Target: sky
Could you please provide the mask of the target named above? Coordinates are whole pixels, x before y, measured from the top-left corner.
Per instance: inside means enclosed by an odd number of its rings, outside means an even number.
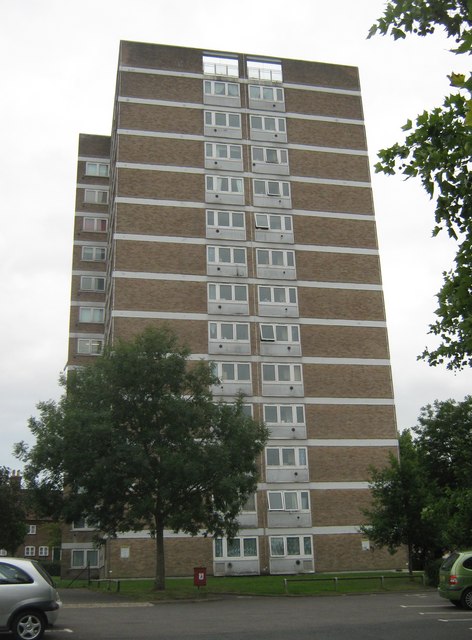
[[[0,339],[2,354],[0,369],[0,465],[20,470],[23,464],[12,455],[13,443],[23,440],[30,444],[34,442],[27,423],[38,402],[60,397],[58,379],[67,359],[71,259],[78,133],[110,135],[119,43],[121,39],[359,66],[371,166],[376,162],[376,151],[401,140],[401,126],[410,118],[441,103],[448,90],[447,73],[466,70],[466,62],[448,51],[452,45],[440,34],[424,38],[412,37],[396,42],[389,37],[366,38],[370,26],[383,14],[384,0],[237,0],[132,0],[2,0],[0,14],[0,53],[2,62],[0,116],[0,186],[3,227],[0,236],[0,293],[4,309]],[[433,321],[442,272],[451,268],[455,247],[447,237],[432,238],[434,206],[417,182],[377,175],[372,171],[372,177],[399,430],[414,426],[421,408],[435,400],[462,399],[471,392],[471,370],[455,374],[443,368],[432,368],[416,358],[426,345],[435,345],[426,330]]]

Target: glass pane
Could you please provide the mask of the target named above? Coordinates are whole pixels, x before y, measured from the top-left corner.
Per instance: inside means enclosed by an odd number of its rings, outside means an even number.
[[[278,368],[278,380],[281,381],[287,381],[287,382],[291,380],[291,375],[290,366],[288,365],[279,365]]]
[[[284,303],[286,299],[286,295],[285,290],[284,288],[276,287],[274,289],[274,301]]]
[[[228,123],[230,127],[235,128],[240,128],[240,118],[239,114],[228,114]]]
[[[292,408],[289,404],[289,406],[281,406],[280,409],[281,422],[288,424],[291,424],[293,421],[293,415]]]
[[[230,148],[230,158],[240,160],[242,157],[242,150],[241,146],[235,145],[231,145]]]
[[[210,81],[204,81],[204,93],[207,95],[211,94],[212,84]]]
[[[219,262],[228,263],[232,262],[231,261],[231,248],[219,247]]]
[[[293,369],[293,377],[294,381],[299,382],[301,381],[301,369],[300,365],[295,365]]]
[[[209,324],[209,335],[210,339],[217,339],[217,324],[212,322],[210,323]]]
[[[278,164],[279,160],[278,159],[277,149],[266,149],[266,162],[271,163]]]
[[[276,91],[276,100],[280,102],[283,102],[284,99],[283,90],[279,88],[278,88],[274,91]]]
[[[260,328],[261,335],[261,339],[264,341],[274,341],[275,338],[274,333],[274,327],[271,325],[261,325]]]
[[[232,300],[233,296],[232,295],[233,291],[231,285],[220,285],[220,299],[228,301]]]
[[[267,364],[263,364],[262,370],[263,374],[263,381],[267,382],[274,381],[275,381],[275,365]]]
[[[237,84],[231,83],[227,85],[227,90],[228,96],[234,97],[238,97],[239,95],[239,87]]]
[[[227,556],[230,557],[240,557],[241,553],[240,542],[240,540],[241,539],[237,538],[233,540],[228,540],[227,545]]]
[[[214,91],[215,95],[225,96],[226,92],[226,88],[225,83],[221,82],[215,82],[214,85]]]
[[[280,195],[280,184],[277,182],[272,181],[268,181],[267,186],[267,190],[269,195],[273,196],[277,196]]]
[[[87,553],[87,562],[88,566],[93,567],[98,567],[98,550],[88,550]]]
[[[264,162],[264,152],[263,148],[256,147],[252,149],[253,161],[256,162]]]
[[[261,180],[255,180],[253,181],[254,185],[254,190],[255,194],[261,195],[265,195],[266,193],[266,189],[265,182]]]
[[[267,250],[257,250],[257,261],[258,265],[268,265],[269,263],[269,251]]]
[[[256,99],[254,100],[260,99],[260,87],[252,85],[250,85],[249,88],[249,95],[251,99]]]
[[[221,339],[226,340],[233,340],[234,336],[233,325],[228,323],[225,323],[221,325]]]
[[[242,179],[238,178],[232,178],[231,181],[231,191],[234,193],[243,193],[243,183]]]
[[[255,512],[256,510],[256,498],[254,493],[253,492],[248,498],[244,505],[242,510],[245,512]]]
[[[244,286],[236,285],[235,288],[235,300],[238,301],[247,301],[247,288]]]
[[[285,466],[295,466],[295,449],[293,448],[283,448],[282,451],[282,464]]]
[[[298,510],[298,501],[297,492],[285,492],[285,506],[286,510]]]
[[[295,342],[299,342],[299,330],[297,326],[292,326],[291,330],[292,336],[292,341]]]
[[[213,120],[212,119],[212,112],[207,112],[209,111],[205,112],[205,124],[208,125],[212,125]]]
[[[270,87],[263,87],[262,92],[262,96],[264,100],[272,101],[273,99],[273,89]]]
[[[270,226],[271,230],[281,230],[282,228],[281,220],[281,216],[271,215],[270,218]]]
[[[215,125],[220,126],[226,126],[227,124],[227,117],[225,113],[216,112],[214,115],[215,121]]]
[[[249,363],[245,363],[243,364],[238,364],[238,380],[243,381],[250,381],[250,367]]]
[[[307,462],[306,449],[304,448],[300,448],[298,451],[299,462],[300,466],[306,466]]]
[[[245,250],[243,249],[234,249],[234,262],[237,264],[244,264],[246,263]]]
[[[269,509],[272,510],[282,510],[283,508],[282,492],[268,492]]]
[[[210,226],[214,226],[214,211],[207,210],[207,225]]]
[[[273,252],[272,250],[272,264],[275,266],[284,266],[284,255],[283,251],[278,251],[274,250]]]
[[[218,213],[218,224],[221,226],[229,227],[230,225],[230,216],[229,212],[225,212],[221,211],[219,212]]]
[[[280,163],[283,164],[288,164],[288,154],[286,150],[279,150]]]
[[[234,365],[230,363],[222,363],[221,367],[222,375],[222,377],[221,375],[223,381],[233,381],[235,378]]]
[[[296,415],[297,423],[299,423],[303,424],[304,420],[304,411],[303,406],[300,406],[300,405],[296,407]]]
[[[223,557],[223,540],[221,539],[215,539],[215,557],[220,558],[218,557]]]
[[[298,537],[287,537],[287,555],[300,555],[300,541]]]
[[[311,555],[312,553],[312,543],[311,536],[306,536],[303,538],[304,550],[304,554],[307,555]]]
[[[289,183],[287,182],[283,182],[282,185],[282,192],[283,196],[288,197],[289,197],[290,193]]]
[[[73,550],[72,553],[72,567],[82,567],[85,565],[84,552],[83,550]]]
[[[294,266],[294,253],[290,251],[289,250],[286,254],[287,267],[288,266]]]
[[[285,124],[285,119],[281,118],[279,118],[278,121],[278,129],[280,132],[284,132],[286,131]]]
[[[208,262],[213,263],[216,261],[215,247],[208,247],[207,250],[207,256]]]
[[[227,192],[229,191],[229,179],[225,177],[218,177],[217,180],[218,187],[218,191]]]
[[[271,300],[271,291],[270,287],[259,287],[259,301],[262,302],[270,302]]]
[[[300,493],[301,503],[301,509],[306,510],[310,509],[309,508],[309,495],[307,491],[303,491]]]
[[[277,411],[277,407],[274,405],[265,405],[264,408],[264,421],[270,423],[277,423],[278,421]]]
[[[216,149],[216,157],[221,158],[227,158],[228,156],[228,145],[217,144],[215,145]]]
[[[242,228],[244,228],[244,214],[235,212],[233,212],[232,219],[232,221],[233,227]]]
[[[289,291],[289,302],[295,304],[297,300],[296,291],[296,289],[294,288],[290,288]]]
[[[270,466],[278,466],[280,465],[279,456],[279,450],[275,448],[268,448],[267,451],[267,465]]]
[[[210,284],[208,288],[209,301],[210,300],[216,300],[216,285],[212,284]]]
[[[285,229],[288,231],[292,230],[292,219],[290,216],[286,216],[284,219],[285,225]]]
[[[276,131],[276,119],[271,117],[265,117],[264,120],[264,129],[267,131]]]
[[[243,539],[243,553],[245,557],[257,557],[257,542],[256,538],[245,538],[247,539]]]
[[[253,129],[262,130],[263,128],[263,120],[261,116],[251,116],[251,126]]]
[[[256,214],[255,218],[256,222],[256,227],[259,228],[269,229],[268,216],[265,214]]]
[[[207,190],[212,191],[213,189],[213,177],[209,176],[207,176],[206,179],[206,186]]]
[[[271,555],[272,556],[283,556],[284,554],[284,541],[282,537],[273,537],[270,539]]]
[[[107,204],[108,202],[108,192],[104,191],[98,191],[97,194],[97,202],[101,204]]]
[[[287,342],[288,340],[288,327],[283,325],[280,325],[276,327],[276,336],[277,340],[283,342]]]
[[[236,338],[237,340],[248,341],[249,339],[249,328],[247,324],[237,324],[236,327]]]

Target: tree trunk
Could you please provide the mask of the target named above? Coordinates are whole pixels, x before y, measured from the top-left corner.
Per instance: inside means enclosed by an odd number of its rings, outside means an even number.
[[[413,572],[413,557],[412,559],[413,551],[413,546],[411,542],[412,541],[408,541],[408,570],[411,579]]]
[[[159,519],[156,525],[156,531],[155,535],[156,545],[156,569],[154,587],[157,590],[165,590],[165,564],[164,541],[164,528]]]

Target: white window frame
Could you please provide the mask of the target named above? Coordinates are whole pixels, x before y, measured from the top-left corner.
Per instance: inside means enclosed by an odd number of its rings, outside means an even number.
[[[263,285],[258,285],[258,300],[259,304],[275,304],[297,306],[297,291],[296,287],[287,287]],[[262,300],[262,293],[266,291],[267,289],[270,294],[270,300]],[[284,300],[281,300],[280,292],[284,292]]]
[[[108,229],[108,219],[106,218],[93,217],[85,216],[82,222],[82,230],[86,232],[95,233],[107,233]],[[87,227],[90,222],[94,229],[88,229]],[[106,227],[104,229],[100,228],[102,226]]]
[[[79,322],[92,324],[103,324],[105,316],[105,307],[96,307],[80,306],[79,309]],[[89,318],[85,317],[89,314]]]
[[[86,175],[89,176],[102,177],[109,178],[109,171],[110,167],[109,163],[86,161]]]
[[[279,87],[273,87],[265,85],[248,84],[249,99],[262,102],[268,102],[279,103],[283,104],[285,101],[283,88]]]
[[[284,363],[262,363],[262,382],[272,384],[287,384],[302,383],[302,364]],[[274,371],[274,379],[270,375],[268,378],[269,371]],[[284,377],[287,372],[289,374],[289,378]]]
[[[107,205],[109,201],[109,194],[108,190],[98,189],[84,189],[84,203],[91,204]]]
[[[289,181],[277,180],[269,180],[257,178],[253,178],[253,192],[254,196],[274,198],[280,198],[288,200],[291,196],[290,185]]]
[[[303,405],[295,404],[263,404],[263,418],[265,423],[269,426],[305,426],[305,411]],[[270,409],[271,413],[274,409],[276,413],[275,420],[267,418],[267,414]],[[289,408],[291,413],[291,420],[286,420],[284,415]]]
[[[269,511],[304,512],[310,512],[310,492],[307,490],[280,490],[278,491],[268,491],[267,493],[268,507]],[[295,498],[295,506],[292,505],[291,501],[294,496]]]
[[[239,113],[218,111],[205,110],[204,115],[204,121],[206,126],[222,129],[230,129],[236,131],[241,131],[241,117]],[[235,121],[229,122],[234,119],[238,120],[236,125]]]
[[[295,268],[295,253],[293,250],[273,249],[256,249],[256,263],[258,267],[267,267],[284,269],[289,268]]]
[[[251,149],[252,164],[267,164],[268,168],[272,165],[288,166],[288,150],[274,147],[252,146]],[[275,162],[272,158],[275,152]]]
[[[209,245],[207,248],[207,263],[214,265],[234,265],[247,266],[247,259],[246,248],[242,247],[236,247],[220,245]]]
[[[217,56],[203,55],[203,71],[204,75],[213,75],[233,77],[238,78],[239,76],[239,67],[237,58],[226,58]]]
[[[258,548],[258,540],[257,536],[239,536],[234,538],[230,543],[227,538],[216,538],[214,542],[214,559],[221,561],[232,561],[239,558],[242,559],[250,558],[254,559],[259,557]],[[252,547],[255,540],[256,555],[251,553],[245,554],[245,541],[250,541]],[[231,547],[236,548],[236,543],[241,552],[237,555],[233,552],[231,552]]]
[[[249,323],[231,322],[217,321],[219,322],[211,321],[208,324],[208,334],[210,342],[234,342],[247,344],[250,343],[250,327]],[[243,326],[244,328],[245,337],[238,337],[238,332],[243,332]],[[231,328],[232,333],[232,337],[226,337],[229,328]]]
[[[233,302],[248,303],[248,285],[243,285],[224,283],[208,283],[208,299],[213,302]],[[231,291],[231,298],[220,297],[224,287],[224,291]],[[237,292],[242,293],[243,290],[246,293],[244,298],[235,297]]]
[[[276,232],[293,232],[293,227],[292,216],[290,215],[259,213],[254,213],[255,228],[258,229]],[[276,221],[280,220],[280,226],[276,226]]]
[[[38,551],[39,558],[40,557],[45,557],[49,556],[49,547],[47,546],[39,546]]]
[[[299,325],[293,324],[269,323],[260,323],[259,330],[260,338],[261,342],[268,342],[280,344],[300,344],[300,330]],[[286,339],[281,335],[286,332],[287,336]]]
[[[204,79],[204,95],[208,96],[226,98],[240,98],[240,93],[239,84],[235,82],[229,82],[218,80],[212,80]],[[222,88],[223,92],[220,92]]]
[[[36,555],[36,550],[35,546],[31,545],[26,545],[24,549],[24,556],[27,557],[32,557]]]
[[[250,127],[251,131],[256,131],[264,133],[277,134],[287,134],[286,122],[286,118],[272,115],[252,114],[250,116]]]
[[[207,228],[215,229],[222,228],[238,230],[245,230],[245,217],[244,212],[208,209],[206,212],[206,220]],[[236,224],[234,223],[237,222],[242,221],[242,225]],[[228,224],[226,224],[226,219],[228,220]]]
[[[8,551],[6,549],[2,548],[1,550],[0,548],[0,557],[4,557],[8,556]]]
[[[104,341],[103,339],[89,338],[77,338],[77,355],[89,355],[96,356],[101,355],[103,351]]]
[[[83,569],[87,567],[94,568],[99,568],[100,564],[100,556],[99,549],[77,549],[71,549],[71,569]],[[74,560],[77,554],[83,554],[83,561],[80,563],[75,563]],[[89,565],[89,556],[97,557],[93,564],[92,561]]]
[[[221,383],[233,383],[246,382],[248,383],[252,381],[251,362],[213,362],[212,365],[214,375],[218,378]]]
[[[84,245],[86,246],[82,246],[82,250],[81,261],[98,261],[102,262],[106,260],[106,247]],[[87,254],[88,253],[91,255],[87,256]]]
[[[236,144],[213,142],[205,142],[205,158],[212,160],[224,160],[238,162],[242,161],[242,145]],[[225,154],[220,153],[225,150]]]
[[[37,525],[35,524],[31,524],[29,525],[28,526],[28,535],[35,535],[37,532]]]
[[[307,447],[286,446],[277,447],[269,446],[265,448],[266,458],[266,468],[277,469],[291,468],[308,469],[308,464]],[[277,451],[279,461],[277,464],[269,463],[269,451]],[[292,463],[288,461],[292,454],[288,452],[293,452],[293,456],[294,462]]]
[[[283,82],[282,65],[280,62],[270,61],[261,61],[248,59],[247,64],[248,79],[255,79],[272,82]]]
[[[103,293],[105,290],[106,278],[101,276],[81,276],[80,281],[80,289],[83,291],[96,292]],[[90,286],[87,285],[90,283]]]
[[[289,536],[269,536],[269,552],[271,558],[282,558],[305,557],[313,557],[313,549],[312,536],[303,535],[295,536],[287,535]],[[288,539],[298,539],[299,553],[289,553],[289,546]],[[273,553],[274,549],[273,540],[282,540],[283,546],[283,553]],[[309,550],[307,549],[307,545],[309,545]]]
[[[211,175],[207,175],[205,181],[206,193],[220,194],[244,196],[244,181],[242,177]]]

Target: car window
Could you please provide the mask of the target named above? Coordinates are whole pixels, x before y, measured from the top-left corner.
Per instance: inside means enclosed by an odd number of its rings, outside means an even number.
[[[6,563],[0,563],[0,585],[7,584],[21,584],[32,583],[33,579],[23,570],[10,564]]]
[[[472,570],[472,556],[471,556],[467,558],[466,558],[463,563],[463,567],[467,569]]]
[[[34,561],[34,565],[36,569],[42,576],[51,586],[55,586],[53,581],[51,577],[47,572],[38,562]]]
[[[454,563],[457,559],[459,557],[459,553],[455,552],[453,553],[452,553],[445,559],[440,568],[442,570],[447,570],[451,569]]]

